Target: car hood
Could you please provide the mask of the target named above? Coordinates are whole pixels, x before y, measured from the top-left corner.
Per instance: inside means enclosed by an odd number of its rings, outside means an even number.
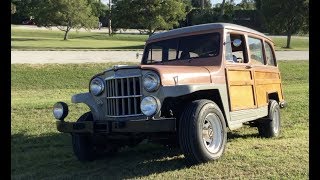
[[[141,65],[141,69],[146,70],[153,70],[159,73],[161,80],[162,85],[165,86],[181,85],[194,84],[206,84],[211,83],[210,73],[206,67],[196,66],[177,66],[157,65],[159,66],[151,65]]]

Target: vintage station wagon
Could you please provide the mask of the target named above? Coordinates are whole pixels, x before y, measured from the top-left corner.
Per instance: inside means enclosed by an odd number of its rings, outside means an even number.
[[[226,147],[228,129],[232,131],[245,125],[256,126],[261,137],[278,137],[280,132],[280,109],[286,105],[282,89],[281,78],[276,59],[272,40],[263,34],[252,29],[237,25],[224,23],[211,23],[176,29],[150,36],[145,46],[141,64],[136,66],[115,66],[96,75],[90,79],[89,92],[72,96],[72,103],[84,103],[90,108],[90,112],[86,112],[75,122],[68,122],[64,120],[68,113],[67,103],[59,102],[54,105],[53,113],[57,121],[57,128],[60,132],[71,133],[73,149],[76,156],[80,161],[94,160],[99,152],[111,153],[126,145],[136,145],[145,139],[170,145],[178,145],[189,164],[196,164],[218,159],[223,153]]]

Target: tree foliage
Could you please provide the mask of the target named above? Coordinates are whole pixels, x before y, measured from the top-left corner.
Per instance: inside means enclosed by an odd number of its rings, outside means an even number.
[[[196,8],[201,8],[202,2],[202,0],[191,0],[191,5]],[[203,0],[204,4],[204,8],[211,8],[212,4],[211,4],[210,0]]]
[[[15,9],[16,9],[15,13],[11,15],[11,22],[14,23],[20,23],[24,20],[27,20],[31,18],[29,17],[34,17],[34,12],[37,7],[39,2],[41,2],[41,0],[12,0],[11,3],[15,5]]]
[[[291,35],[302,31],[307,32],[309,29],[309,0],[264,0],[262,6],[261,10],[265,18],[267,27],[269,32],[277,34],[287,34],[287,44],[286,48],[290,48]]]
[[[15,14],[16,12],[16,5],[12,3],[11,4],[11,14]]]
[[[98,23],[98,19],[92,12],[91,6],[89,5],[87,0],[42,0],[38,4],[37,8],[35,9],[36,23],[39,26],[43,26],[47,27],[56,26],[61,30],[65,32],[64,40],[67,40],[68,36],[68,32],[73,28],[76,29],[83,28],[88,29],[92,28],[97,27]]]
[[[183,20],[186,15],[186,7],[184,3],[180,0],[144,0],[119,0],[114,3],[114,7],[112,11],[113,23],[113,27],[118,28],[125,28],[146,29],[149,35],[153,34],[156,30],[171,29],[175,26],[179,26],[179,20]]]
[[[254,0],[242,0],[238,5],[237,3],[235,9],[240,10],[255,10],[256,8],[256,4]]]

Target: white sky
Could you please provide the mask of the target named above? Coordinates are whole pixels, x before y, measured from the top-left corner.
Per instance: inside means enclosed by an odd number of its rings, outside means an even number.
[[[221,2],[223,1],[221,0],[210,0],[212,4],[222,3]],[[109,0],[102,0],[102,1],[104,4],[108,4]],[[241,2],[241,0],[235,0],[236,5],[237,4]]]

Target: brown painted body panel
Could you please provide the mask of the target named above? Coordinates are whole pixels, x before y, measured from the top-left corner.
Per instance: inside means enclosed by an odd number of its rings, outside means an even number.
[[[161,65],[141,65],[142,70],[143,69],[147,69],[157,71],[160,76],[162,85],[165,86],[183,85],[200,84],[207,84],[211,83],[211,80],[209,71],[205,67],[193,66],[183,66]]]

